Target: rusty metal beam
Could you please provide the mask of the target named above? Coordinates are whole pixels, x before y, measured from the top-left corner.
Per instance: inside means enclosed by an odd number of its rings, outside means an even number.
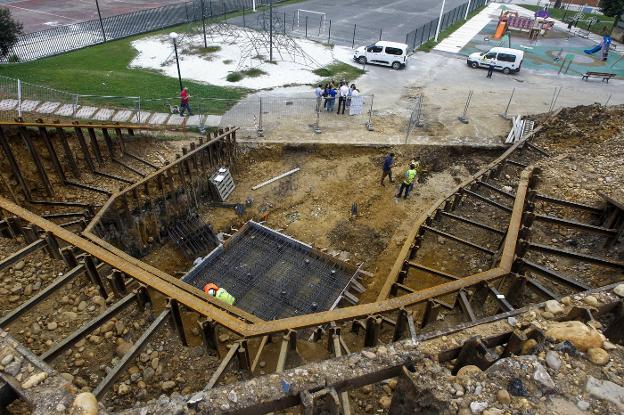
[[[467,218],[449,212],[441,211],[440,210],[440,214],[455,220],[465,223],[499,234],[504,235],[505,231],[498,229],[486,224]]]
[[[422,229],[435,233],[443,237],[451,240],[471,247],[475,249],[486,253],[490,255],[494,255],[495,251],[477,244],[441,230],[427,225],[423,225]]]

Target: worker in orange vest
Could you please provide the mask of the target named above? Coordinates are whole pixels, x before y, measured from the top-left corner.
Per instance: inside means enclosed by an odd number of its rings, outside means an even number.
[[[204,286],[204,292],[209,295],[213,297],[230,305],[233,305],[235,301],[235,297],[230,294],[223,288],[219,288],[215,283],[209,283]]]

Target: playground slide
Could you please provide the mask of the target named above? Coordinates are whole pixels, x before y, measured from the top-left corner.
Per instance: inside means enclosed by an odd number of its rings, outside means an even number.
[[[594,48],[584,50],[585,53],[588,54],[593,54],[601,50],[603,45],[599,44],[593,47]]]
[[[495,33],[493,39],[496,40],[500,39],[502,37],[506,30],[507,22],[499,22]]]

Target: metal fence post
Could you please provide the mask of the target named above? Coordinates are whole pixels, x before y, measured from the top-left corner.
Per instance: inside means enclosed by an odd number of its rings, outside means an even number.
[[[243,2],[242,12],[243,24],[244,29],[246,26],[245,13],[245,9],[244,4]]]
[[[443,0],[442,3],[441,7],[440,14],[437,25],[435,36],[435,42],[439,41],[438,40],[439,35],[443,18],[444,14],[445,0]]]
[[[380,28],[379,33],[379,41],[383,40],[382,39],[382,28]]]
[[[473,91],[471,90],[470,90],[466,101],[464,109],[463,114],[459,117],[458,118],[462,123],[467,124],[469,123],[467,116],[468,111],[471,101],[473,95]]]
[[[96,0],[96,6],[100,24],[104,43],[107,41],[105,31],[101,14],[98,0]]]
[[[603,106],[606,106],[604,107],[608,106],[609,103],[612,96],[612,94],[609,94],[609,95]]]
[[[553,94],[553,98],[549,109],[549,113],[553,111],[555,107],[558,97],[562,89],[562,87],[555,87],[555,90]]]
[[[138,106],[137,119],[138,123],[141,123],[141,98],[139,95],[138,100]]]
[[[203,33],[205,48],[207,48],[206,28],[205,19],[205,13],[204,0],[201,0],[201,12],[203,29]],[[244,6],[243,8],[243,20],[244,18]]]
[[[465,14],[464,19],[465,20],[467,20],[468,15],[470,10],[471,0],[468,0],[468,1]]]
[[[259,99],[259,111],[258,124],[257,135],[258,137],[262,137],[264,136],[263,123],[263,104],[261,96]]]
[[[508,111],[514,95],[515,93],[515,86],[512,90],[508,103],[503,114],[498,114],[502,117],[506,119],[508,119]]]
[[[283,15],[283,34],[286,35],[286,12],[284,12]]]
[[[369,119],[366,125],[368,131],[373,131],[372,116],[373,107],[374,103],[374,94],[372,94],[371,97],[371,103],[369,111]]]
[[[353,37],[352,44],[352,48],[354,47],[356,32],[357,25],[355,23],[354,25]]]
[[[72,117],[75,117],[76,115],[78,103],[78,95],[74,95],[72,101]]]
[[[22,116],[22,112],[21,110],[22,104],[22,84],[20,79],[18,79],[17,82],[17,95],[18,105],[17,107],[18,111],[18,115],[21,119]]]
[[[305,21],[305,38],[309,37],[308,36],[308,16],[306,16]]]
[[[332,22],[330,18],[329,22],[328,39],[328,43],[327,41],[328,45],[330,43],[331,35],[331,30]]]

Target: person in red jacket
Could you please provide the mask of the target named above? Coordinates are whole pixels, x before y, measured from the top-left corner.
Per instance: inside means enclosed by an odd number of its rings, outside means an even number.
[[[192,113],[189,101],[190,96],[186,87],[184,87],[181,92],[180,95],[181,102],[180,104],[180,108],[179,112],[180,116],[184,116],[184,113],[186,109],[191,117]]]

